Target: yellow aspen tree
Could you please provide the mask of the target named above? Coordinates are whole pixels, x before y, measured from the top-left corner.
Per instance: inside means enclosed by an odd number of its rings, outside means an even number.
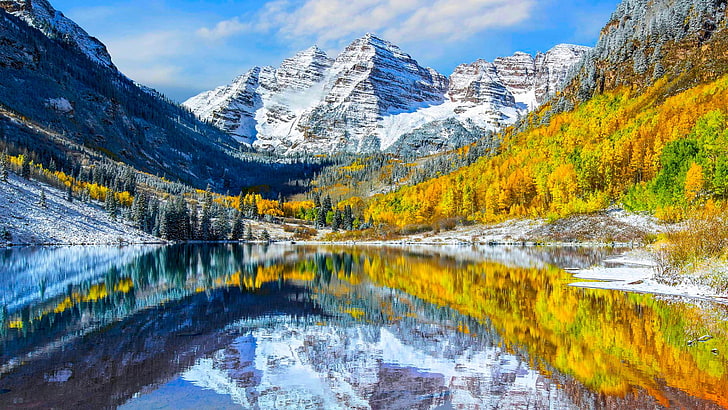
[[[684,188],[685,192],[685,199],[689,202],[695,201],[698,197],[703,188],[705,183],[703,173],[703,168],[699,165],[693,162],[690,167],[686,175]]]

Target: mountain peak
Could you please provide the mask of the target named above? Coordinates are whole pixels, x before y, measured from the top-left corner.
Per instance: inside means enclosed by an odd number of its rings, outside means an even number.
[[[327,56],[327,53],[316,45],[314,45],[310,47],[297,53],[296,56],[307,56],[311,55],[318,56]]]
[[[522,53],[505,59],[501,66],[482,60],[459,66],[449,79],[436,71],[422,66],[397,46],[369,32],[350,43],[333,61],[315,45],[283,61],[273,76],[263,73],[251,82],[241,80],[239,87],[225,87],[195,97],[184,104],[200,116],[242,140],[262,149],[284,153],[307,152],[311,153],[368,152],[406,146],[408,150],[425,154],[473,140],[484,132],[513,122],[529,108],[535,108],[549,93],[570,67],[562,68],[557,62],[574,63],[574,58],[563,52],[564,59],[554,58],[555,64],[540,62],[537,70],[535,57]],[[438,139],[438,144],[424,143],[425,136],[439,134],[445,126],[457,129]]]
[[[353,46],[368,45],[376,48],[391,49],[395,49],[399,50],[399,47],[393,43],[386,40],[372,33],[366,33],[365,35],[355,40],[351,43],[349,47]]]

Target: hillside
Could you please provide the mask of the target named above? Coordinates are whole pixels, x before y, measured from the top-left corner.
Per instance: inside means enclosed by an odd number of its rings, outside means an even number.
[[[0,245],[11,243],[17,245],[34,244],[32,245],[105,244],[138,243],[159,243],[160,239],[144,233],[116,218],[112,219],[104,209],[97,205],[78,201],[68,202],[66,193],[45,184],[26,180],[11,173],[7,182],[1,182],[0,197],[0,232],[9,232],[9,237],[0,238]],[[40,199],[43,194],[45,200]]]
[[[60,35],[54,30],[43,32],[29,25],[28,21],[46,28],[34,16],[21,13],[9,14],[5,10],[15,10],[18,2],[0,2],[0,96],[0,132],[3,144],[13,155],[21,153],[23,148],[31,149],[48,160],[52,157],[57,162],[72,158],[74,168],[89,161],[89,156],[124,162],[143,172],[154,174],[202,188],[208,186],[221,192],[261,185],[274,186],[279,193],[287,182],[312,174],[318,166],[314,163],[311,167],[289,161],[278,163],[272,158],[252,155],[240,151],[240,144],[215,127],[199,121],[192,113],[168,100],[155,91],[138,85],[110,65],[101,63],[88,55],[88,49],[78,46],[78,42],[88,45],[91,41],[78,25],[69,35]],[[54,10],[45,1],[33,4],[34,10],[43,5],[43,11]],[[28,128],[48,130],[40,133],[28,132]],[[62,27],[68,28],[71,21],[64,18]],[[62,141],[49,135],[61,136]]]
[[[666,95],[672,95],[699,84],[716,80],[728,72],[728,34],[726,30],[726,2],[711,0],[688,1],[684,0],[624,0],[619,5],[601,32],[600,40],[576,70],[576,75],[568,85],[562,97],[556,105],[560,109],[569,108],[594,96],[623,87],[633,88],[642,91],[664,77],[671,82],[672,87],[664,90]]]
[[[604,30],[600,41],[560,100],[553,101],[557,106],[576,89],[589,90],[595,94],[571,110],[554,115],[553,105],[546,106],[518,126],[503,133],[503,142],[496,155],[442,177],[402,189],[395,193],[373,198],[365,214],[381,222],[401,227],[412,224],[426,224],[450,218],[488,222],[523,216],[545,216],[553,219],[573,214],[594,212],[616,203],[634,210],[648,210],[667,220],[683,218],[689,210],[706,203],[720,207],[725,196],[728,153],[728,137],[725,133],[728,95],[728,77],[721,76],[693,52],[684,58],[661,61],[665,74],[642,82],[621,66],[635,62],[634,54],[625,54],[628,48],[622,40],[627,33],[643,43],[667,50],[687,49],[698,41],[700,31],[690,28],[715,23],[710,36],[702,36],[701,51],[719,50],[726,46],[724,16],[725,10],[708,7],[710,2],[699,2],[703,8],[687,6],[685,1],[640,2],[628,0],[622,3]],[[684,31],[660,31],[662,38],[650,37],[665,15],[681,16],[681,10],[693,19]],[[605,86],[595,87],[583,73],[591,67],[603,67],[597,79]]]

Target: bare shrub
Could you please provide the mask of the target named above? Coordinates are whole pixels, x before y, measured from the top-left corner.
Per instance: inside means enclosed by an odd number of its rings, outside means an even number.
[[[724,256],[728,247],[728,221],[725,215],[717,215],[701,218],[695,218],[687,220],[680,229],[669,230],[665,235],[665,240],[654,253],[656,265],[656,280],[673,285],[679,282],[681,272],[691,265],[695,266],[708,259]]]

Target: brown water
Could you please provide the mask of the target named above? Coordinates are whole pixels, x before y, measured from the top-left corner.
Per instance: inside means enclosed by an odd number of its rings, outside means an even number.
[[[508,248],[504,247],[414,248],[182,245],[166,247],[106,247],[19,249],[0,252],[0,407],[53,408],[364,408],[648,408],[668,406],[682,408],[718,408],[728,406],[727,307],[652,296],[568,287],[571,277],[563,268],[586,267],[620,250],[579,248]]]

